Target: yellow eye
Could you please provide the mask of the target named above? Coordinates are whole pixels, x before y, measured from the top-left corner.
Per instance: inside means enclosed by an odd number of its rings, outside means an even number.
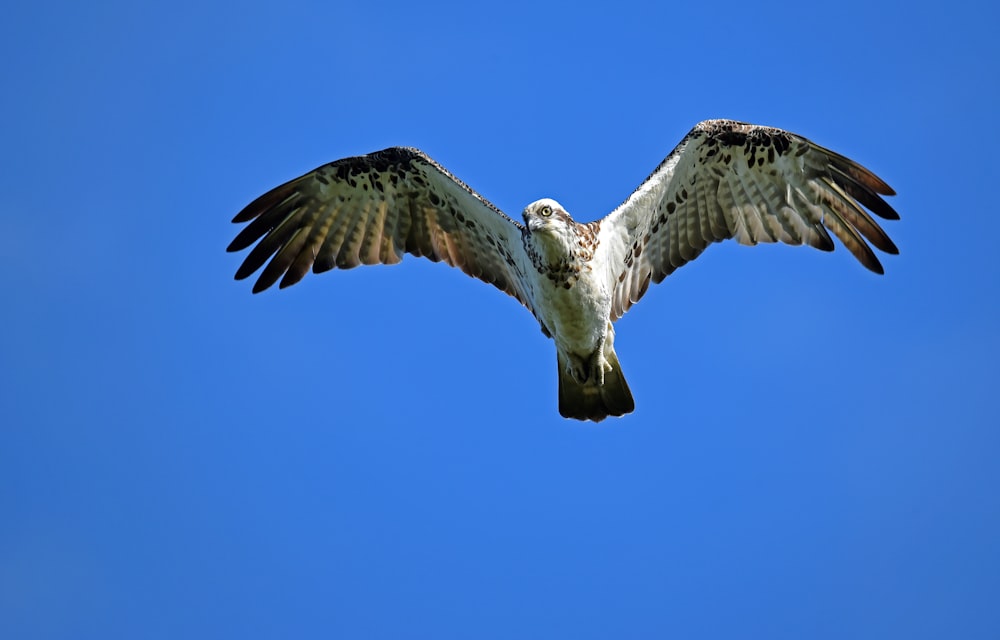
[[[550,217],[553,212],[552,207],[548,205],[543,205],[539,210],[539,214],[543,217]]]

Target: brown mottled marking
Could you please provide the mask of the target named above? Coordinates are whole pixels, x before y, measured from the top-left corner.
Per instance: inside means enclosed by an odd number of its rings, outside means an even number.
[[[612,325],[650,286],[700,254],[711,244],[731,237],[745,244],[775,241],[832,250],[835,236],[865,267],[879,274],[883,270],[872,248],[895,254],[898,250],[872,216],[895,220],[899,216],[881,196],[894,194],[887,184],[859,164],[792,133],[723,119],[699,123],[623,204],[602,220],[580,225],[552,201],[538,201],[541,216],[559,221],[553,226],[524,214],[525,225],[515,222],[421,151],[399,147],[330,163],[266,192],[237,214],[233,222],[247,223],[228,247],[232,252],[252,247],[235,274],[238,280],[262,270],[252,290],[259,292],[280,281],[281,288],[298,282],[308,272],[400,261],[406,253],[455,266],[513,296],[535,314],[542,332],[559,344],[559,406],[562,416],[597,421],[632,411],[634,404],[613,349]],[[533,236],[532,228],[547,235]]]

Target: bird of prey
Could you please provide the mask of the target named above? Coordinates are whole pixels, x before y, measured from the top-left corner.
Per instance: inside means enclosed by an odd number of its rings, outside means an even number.
[[[281,288],[297,283],[306,273],[400,262],[406,253],[448,263],[514,297],[535,316],[543,333],[554,340],[557,354],[559,411],[563,417],[596,421],[633,412],[634,402],[615,351],[613,324],[654,284],[697,256],[710,244],[730,238],[747,245],[775,241],[833,251],[832,233],[869,271],[884,273],[870,245],[893,255],[899,250],[868,212],[889,220],[899,216],[881,197],[895,192],[873,173],[845,157],[788,131],[727,120],[708,120],[697,124],[629,197],[602,220],[578,224],[556,200],[545,198],[529,204],[522,212],[523,224],[510,218],[420,150],[400,147],[334,161],[263,194],[235,216],[233,223],[248,223],[227,248],[239,252],[256,243],[235,274],[239,281],[265,266],[252,291],[261,292],[280,280]]]

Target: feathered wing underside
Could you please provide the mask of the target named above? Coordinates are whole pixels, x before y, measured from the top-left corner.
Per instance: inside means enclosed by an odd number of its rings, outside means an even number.
[[[899,219],[895,211],[879,196],[895,194],[885,182],[855,162],[799,136],[781,130],[725,120],[700,122],[632,195],[601,224],[601,244],[610,265],[613,291],[612,319],[620,318],[645,293],[650,283],[658,283],[677,268],[697,257],[709,244],[730,238],[749,245],[765,242],[804,244],[826,251],[834,250],[832,232],[865,267],[877,273],[884,272],[870,245],[893,255],[899,250],[867,211],[885,219]]]
[[[529,292],[525,290],[522,266],[529,263],[521,241],[521,226],[417,149],[394,147],[376,153],[334,161],[288,182],[255,199],[234,218],[235,223],[248,223],[226,250],[239,251],[256,244],[237,271],[236,279],[243,279],[264,267],[252,291],[260,292],[279,281],[282,288],[299,282],[309,270],[318,273],[336,268],[347,269],[362,265],[399,263],[405,253],[447,263],[506,292],[531,309]]]

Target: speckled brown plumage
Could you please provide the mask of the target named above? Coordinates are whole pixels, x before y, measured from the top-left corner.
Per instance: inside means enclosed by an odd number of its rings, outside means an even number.
[[[698,124],[623,204],[605,218],[605,224],[630,231],[614,247],[612,262],[618,264],[612,318],[617,319],[644,295],[650,283],[656,283],[697,256],[712,243],[731,238],[743,244],[771,243],[806,244],[828,252],[834,249],[831,231],[866,268],[880,275],[884,270],[868,243],[889,254],[899,253],[895,245],[864,208],[885,219],[899,219],[895,211],[879,196],[895,194],[885,182],[857,163],[796,135],[782,130],[726,120],[711,120]]]
[[[233,219],[246,225],[229,246],[229,252],[252,248],[235,274],[241,280],[262,269],[253,289],[256,294],[279,281],[282,288],[300,281],[306,273],[400,262],[405,253],[451,264],[515,297],[535,315],[543,332],[554,340],[558,351],[560,412],[567,417],[595,420],[631,412],[634,404],[613,347],[613,323],[644,295],[648,288],[700,254],[711,244],[731,237],[744,245],[771,242],[808,245],[826,251],[834,250],[833,235],[867,268],[879,274],[884,271],[872,248],[892,254],[898,249],[869,213],[888,220],[899,216],[881,197],[895,193],[887,184],[859,164],[792,133],[723,119],[699,123],[622,204],[602,220],[580,225],[555,201],[546,199],[530,204],[523,212],[524,225],[510,218],[422,152],[400,147],[335,161],[277,187],[253,201]]]
[[[282,288],[297,283],[310,269],[317,274],[334,268],[348,269],[364,264],[396,264],[406,252],[458,267],[470,275],[491,284],[527,304],[527,299],[520,286],[521,273],[508,248],[520,239],[520,226],[419,150],[407,148],[392,148],[367,155],[342,159],[319,168],[274,189],[254,200],[232,220],[237,223],[249,222],[226,250],[239,251],[257,243],[236,273],[237,280],[248,277],[267,263],[253,289],[255,293],[265,290],[279,280]]]

